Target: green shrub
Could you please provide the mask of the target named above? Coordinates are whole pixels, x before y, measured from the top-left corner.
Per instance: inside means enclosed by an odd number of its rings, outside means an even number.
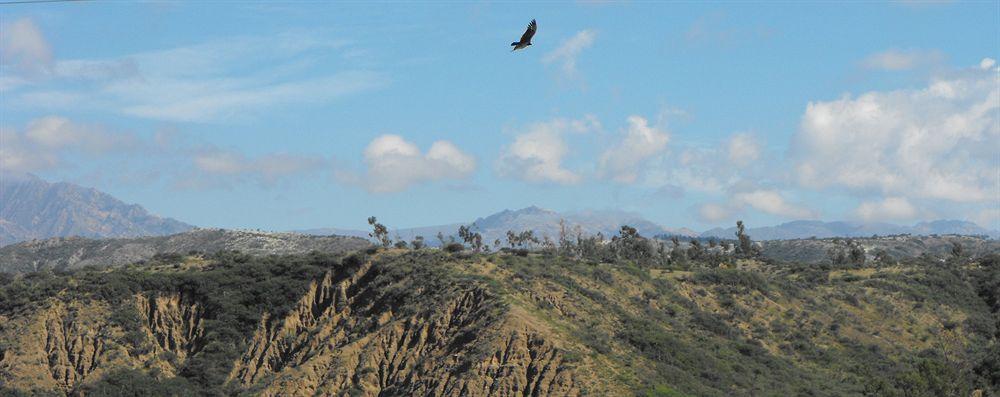
[[[693,280],[697,283],[704,285],[717,285],[727,287],[732,290],[739,291],[744,291],[755,290],[766,294],[769,290],[769,284],[765,278],[758,272],[735,269],[700,269],[694,272]]]

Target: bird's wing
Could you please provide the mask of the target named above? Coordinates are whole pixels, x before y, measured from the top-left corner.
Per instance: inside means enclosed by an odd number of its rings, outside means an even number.
[[[522,36],[520,40],[521,43],[528,43],[534,35],[537,29],[537,25],[534,19],[528,24],[526,31]]]

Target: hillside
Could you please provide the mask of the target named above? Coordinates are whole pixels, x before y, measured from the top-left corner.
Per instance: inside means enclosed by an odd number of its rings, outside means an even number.
[[[234,250],[257,255],[282,254],[302,254],[314,251],[333,253],[340,253],[362,249],[370,244],[366,239],[338,236],[307,236],[291,233],[276,233],[214,229],[198,229],[169,236],[110,239],[95,239],[76,237],[41,240],[25,242],[0,248],[0,272],[27,272],[43,270],[60,270],[75,269],[88,266],[120,266],[150,259],[157,255],[168,255],[187,254],[193,251],[209,253]]]
[[[0,279],[0,392],[52,393],[56,395],[236,395],[398,396],[409,395],[482,396],[571,396],[594,395],[710,396],[793,395],[836,396],[941,396],[996,395],[1000,382],[998,335],[1000,258],[937,261],[914,259],[880,265],[820,268],[729,257],[702,259],[646,252],[642,240],[620,239],[611,245],[569,247],[562,253],[506,254],[447,253],[437,250],[373,250],[344,257],[325,254],[262,257],[233,253],[156,258],[143,264],[104,271],[90,268],[64,274],[41,273]]]
[[[113,197],[97,190],[68,183],[50,183],[29,174],[19,174],[1,173],[0,178],[0,246],[22,241],[55,237],[77,236],[98,238],[103,237],[130,237],[172,234],[190,230],[193,226],[168,218],[163,218],[150,214],[139,205],[124,203]]]

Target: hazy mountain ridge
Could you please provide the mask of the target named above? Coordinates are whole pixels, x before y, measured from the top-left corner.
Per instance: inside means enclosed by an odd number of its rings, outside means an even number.
[[[533,230],[539,238],[546,236],[553,240],[557,240],[560,232],[560,221],[565,221],[568,232],[573,236],[578,229],[583,235],[594,235],[600,233],[607,237],[617,235],[622,225],[634,226],[641,235],[649,237],[662,236],[713,237],[727,239],[735,238],[736,227],[710,229],[700,233],[685,227],[677,228],[666,227],[649,220],[636,213],[613,210],[591,210],[571,212],[559,212],[533,206],[515,210],[506,210],[476,219],[471,222],[412,228],[393,229],[390,223],[390,237],[411,241],[417,236],[423,236],[428,244],[437,245],[436,235],[455,236],[458,228],[463,225],[475,225],[474,229],[482,234],[484,242],[491,243],[498,238],[504,244],[506,230],[516,231]],[[800,220],[772,226],[747,228],[753,239],[758,241],[815,238],[883,236],[901,234],[922,235],[955,235],[1000,237],[1000,231],[987,230],[971,222],[958,220],[940,220],[918,223],[912,226],[897,225],[889,223],[859,223],[840,221],[829,222]],[[332,228],[319,228],[294,231],[298,233],[314,235],[342,235],[368,238],[368,231]]]
[[[191,230],[194,226],[169,218],[163,218],[149,213],[139,205],[125,203],[103,192],[69,183],[49,183],[31,174],[17,175],[4,173],[0,178],[0,246],[22,241],[55,237],[79,236],[84,237],[131,237],[173,234]]]
[[[417,236],[423,236],[430,245],[437,245],[436,235],[440,233],[445,236],[455,236],[459,227],[463,225],[475,225],[474,229],[482,234],[484,242],[492,244],[496,239],[500,239],[502,244],[506,244],[506,232],[532,230],[538,238],[548,237],[555,242],[560,235],[560,221],[565,221],[567,232],[574,237],[577,231],[585,235],[595,235],[599,233],[607,237],[617,235],[622,225],[634,226],[643,236],[668,235],[697,236],[698,232],[685,228],[674,229],[666,228],[644,218],[636,213],[613,210],[592,210],[562,213],[534,206],[515,210],[506,210],[484,217],[478,218],[468,223],[460,223],[414,228],[392,229],[390,224],[390,236],[408,241]],[[335,234],[364,237],[368,235],[367,231],[331,228],[321,228],[296,231],[303,234],[324,235]]]
[[[50,269],[75,269],[88,266],[119,266],[149,259],[158,254],[187,254],[193,251],[210,253],[233,250],[256,255],[304,254],[314,251],[330,253],[342,253],[367,247],[370,243],[366,240],[353,237],[333,236],[310,236],[293,233],[276,233],[215,229],[197,229],[188,232],[166,236],[107,239],[95,239],[78,237],[60,238],[24,242],[0,248],[0,273],[12,273],[29,272]]]
[[[799,220],[780,224],[775,226],[757,227],[749,227],[747,233],[755,240],[778,240],[815,238],[849,237],[870,237],[874,235],[882,236],[903,234],[920,235],[982,235],[994,238],[1000,237],[1000,231],[984,229],[972,222],[959,220],[940,220],[925,222],[920,222],[912,226],[905,226],[886,223],[857,223],[840,221],[828,222]],[[713,237],[731,239],[735,237],[736,227],[716,228],[701,233],[699,237]]]

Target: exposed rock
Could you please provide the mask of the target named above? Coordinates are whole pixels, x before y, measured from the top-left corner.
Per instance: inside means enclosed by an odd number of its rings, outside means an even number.
[[[182,364],[188,355],[196,353],[202,347],[200,343],[204,333],[204,328],[202,322],[204,315],[202,307],[197,302],[189,302],[181,298],[181,294],[173,294],[165,296],[157,296],[151,299],[139,294],[135,299],[136,305],[145,324],[145,334],[149,340],[155,341],[154,353],[169,352],[176,357],[175,364]]]

